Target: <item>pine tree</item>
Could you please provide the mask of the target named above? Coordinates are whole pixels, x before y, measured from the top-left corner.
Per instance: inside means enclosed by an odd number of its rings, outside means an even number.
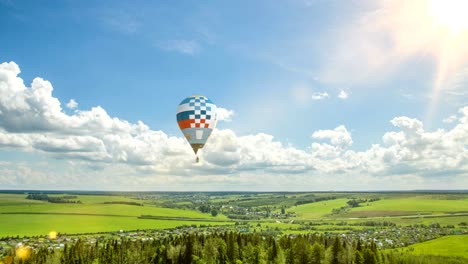
[[[324,257],[325,251],[325,250],[322,244],[320,244],[316,241],[315,241],[312,247],[312,251],[311,262],[313,264],[321,264]]]
[[[294,263],[301,264],[308,264],[311,258],[310,255],[310,246],[307,240],[307,239],[302,236],[298,236],[295,240],[293,244],[294,245],[293,250],[295,258],[295,259]]]
[[[368,248],[366,248],[363,253],[364,263],[365,264],[376,264],[377,262],[377,260],[374,251]]]
[[[193,257],[193,241],[194,239],[192,235],[189,235],[186,241],[185,245],[186,243],[184,254],[181,260],[184,263],[192,263]]]
[[[274,239],[270,239],[270,246],[268,252],[268,258],[267,258],[269,263],[273,263],[276,258],[277,258],[278,254],[278,247],[275,240]]]
[[[361,241],[359,238],[357,242],[356,250],[360,252],[362,251]]]
[[[332,257],[331,264],[337,264],[341,263],[340,258],[341,257],[340,255],[342,251],[343,248],[342,247],[339,237],[336,237],[332,245],[331,250]]]
[[[360,251],[356,251],[355,254],[354,260],[354,264],[364,264],[364,259],[363,255]]]

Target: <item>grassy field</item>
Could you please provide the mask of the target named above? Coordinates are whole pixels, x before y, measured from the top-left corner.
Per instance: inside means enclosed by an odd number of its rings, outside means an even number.
[[[368,203],[369,205],[364,204],[362,207],[353,208],[352,211],[400,211],[431,212],[468,212],[468,199],[453,200],[443,199],[429,199],[423,197],[419,198],[386,199],[385,199],[370,203]]]
[[[436,223],[436,222],[442,225],[457,225],[463,222],[468,222],[468,216],[453,216],[447,215],[449,216],[431,217],[427,217],[405,218],[396,218],[388,219],[388,221],[390,221],[396,224],[401,225],[406,225],[423,224],[428,225],[432,223]]]
[[[0,236],[13,235],[38,235],[54,230],[65,233],[99,232],[135,229],[163,229],[182,225],[203,224],[222,225],[237,222],[221,214],[214,217],[207,213],[201,213],[194,207],[192,201],[204,199],[217,206],[245,206],[250,209],[275,208],[273,212],[281,212],[280,208],[287,205],[286,212],[296,212],[296,217],[285,219],[278,219],[278,224],[275,219],[265,218],[251,222],[255,229],[276,229],[288,233],[321,232],[341,230],[358,230],[364,227],[352,225],[364,221],[389,221],[401,226],[438,223],[442,225],[453,225],[458,228],[463,228],[460,224],[468,221],[468,215],[450,215],[450,213],[459,213],[468,212],[468,194],[453,194],[369,193],[357,194],[329,193],[318,193],[276,194],[272,193],[219,195],[210,197],[206,194],[180,194],[179,196],[171,194],[154,194],[141,199],[139,194],[105,195],[91,195],[77,194],[75,199],[82,202],[78,204],[64,204],[24,199],[26,194],[10,194],[0,193]],[[362,203],[360,207],[348,209],[338,214],[332,214],[332,210],[346,206],[348,201],[354,198],[378,198],[382,200],[366,203]],[[291,206],[295,201],[317,197],[329,197],[331,196],[340,197],[336,199]],[[178,206],[183,205],[193,209],[167,208],[159,206],[168,203]],[[145,205],[143,206],[120,204],[105,204],[110,202],[131,202]],[[148,215],[169,219],[138,219],[143,215]],[[316,222],[311,227],[301,226],[300,222]],[[63,196],[63,194],[51,194],[50,196]],[[336,225],[341,222],[347,222],[343,225]],[[255,226],[261,222],[261,228]],[[311,230],[302,230],[307,227]]]
[[[334,208],[339,208],[346,205],[347,199],[335,199],[337,200],[332,200],[320,202],[306,204],[295,206],[286,210],[287,211],[295,212],[298,218],[303,219],[314,219],[323,217],[331,214]]]
[[[160,229],[171,228],[183,225],[226,225],[231,223],[213,222],[165,220],[139,219],[135,217],[110,217],[100,216],[78,215],[0,215],[1,219],[0,230],[0,237],[6,236],[27,235],[25,236],[40,235],[45,235],[52,231],[56,231],[62,233],[79,233],[108,232],[122,230],[151,229]]]
[[[86,195],[82,195],[76,198],[84,203],[80,204],[70,204],[50,203],[43,201],[28,200],[24,199],[25,195],[4,195],[0,194],[0,213],[26,213],[75,214],[113,215],[124,216],[135,216],[148,215],[174,217],[201,218],[214,219],[210,214],[204,214],[198,211],[157,207],[149,205],[141,206],[118,204],[104,204],[104,202],[113,202],[130,201],[135,202],[135,200],[127,199],[123,197],[113,196],[106,196],[86,197]],[[224,216],[220,215],[215,219],[226,219]]]
[[[196,211],[188,210],[156,207],[150,205],[140,206],[120,204],[104,204],[104,202],[141,202],[130,198],[121,196],[108,196],[78,195],[76,199],[81,201],[81,204],[71,204],[49,203],[45,201],[38,201],[25,199],[26,195],[20,194],[0,194],[0,237],[4,236],[43,235],[53,230],[64,233],[104,232],[108,231],[142,229],[158,229],[169,228],[182,225],[201,224],[211,224],[216,225],[229,223],[218,223],[213,221],[227,219],[224,215],[213,216]],[[142,215],[147,215],[167,217],[205,219],[208,221],[169,220],[137,219]]]
[[[77,196],[76,200],[80,200],[82,203],[89,204],[101,204],[107,202],[134,202],[143,203],[146,201],[137,200],[132,197],[122,196],[116,196],[96,195],[75,195]],[[52,197],[57,196],[62,196],[60,195],[48,195]]]
[[[468,235],[458,235],[456,236],[447,236],[432,240],[416,244],[399,250],[407,251],[413,254],[422,255],[427,255],[450,256],[457,256],[467,258],[467,264],[468,262]]]
[[[162,208],[150,206],[139,206],[119,204],[59,204],[41,203],[43,204],[6,206],[0,206],[0,213],[34,213],[81,214],[109,215],[126,216],[132,216],[151,215],[158,216],[177,217],[200,218],[214,218],[210,215],[195,211],[189,210],[166,208]],[[219,216],[215,217],[220,220],[223,216]]]
[[[326,220],[326,222],[337,223],[345,221],[349,224],[371,221],[388,221],[400,226],[407,226],[411,225],[420,224],[429,225],[433,223],[438,223],[443,226],[452,225],[456,226],[463,222],[468,222],[468,216],[454,216],[446,215],[448,216],[428,217],[413,217],[409,218],[405,217],[384,217],[370,218],[372,219],[366,218],[360,218],[356,219],[356,218],[351,219],[347,218],[338,218],[334,220]]]
[[[39,204],[43,203],[42,201],[32,200],[25,199],[26,195],[22,194],[0,194],[0,209],[1,211],[3,207],[8,206],[13,206],[18,205],[20,206],[32,204]]]

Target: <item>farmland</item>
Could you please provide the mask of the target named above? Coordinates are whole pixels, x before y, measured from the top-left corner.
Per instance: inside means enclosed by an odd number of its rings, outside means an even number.
[[[263,227],[274,228],[286,232],[296,232],[301,229],[301,223],[312,223],[316,230],[331,231],[361,229],[359,223],[370,221],[389,221],[400,226],[437,223],[443,226],[453,226],[459,228],[465,228],[460,223],[468,222],[468,197],[466,193],[443,194],[405,193],[232,193],[124,193],[84,194],[50,193],[48,197],[72,197],[71,203],[52,203],[45,201],[26,199],[26,193],[0,193],[0,214],[2,221],[0,236],[23,235],[36,235],[43,234],[51,229],[66,233],[81,233],[135,229],[158,229],[193,223],[230,224],[240,221],[249,221],[263,223]],[[348,201],[361,201],[356,207],[349,206]],[[210,213],[214,210],[216,216]]]
[[[319,219],[326,216],[331,214],[331,213],[334,208],[338,208],[346,205],[347,199],[338,199],[329,201],[313,203],[298,205],[288,210],[296,212],[298,218],[307,219]]]
[[[466,253],[456,255],[450,251],[442,251],[444,245],[456,245],[448,247],[455,250],[457,245],[466,244],[466,236],[453,236],[459,234],[468,233],[468,196],[467,192],[445,193],[396,192],[392,193],[159,193],[95,193],[12,191],[0,193],[0,238],[3,237],[6,248],[26,237],[36,236],[44,237],[51,231],[58,231],[62,236],[86,234],[96,234],[122,232],[130,235],[132,230],[173,230],[178,233],[185,233],[210,227],[219,232],[232,231],[238,232],[259,233],[266,236],[273,236],[285,234],[317,234],[345,236],[352,241],[359,240],[375,243],[379,248],[388,249],[399,248],[410,254],[430,254],[466,257]],[[141,238],[151,238],[151,232],[143,231]],[[439,251],[429,249],[435,246]]]
[[[401,215],[432,214],[443,213],[468,213],[468,199],[464,198],[458,199],[442,199],[437,199],[432,196],[423,197],[409,198],[398,198],[381,200],[352,209],[347,215],[359,217],[360,216],[378,216]]]
[[[77,199],[83,203],[70,204],[52,203],[25,199],[25,195],[19,194],[0,194],[0,215],[2,224],[0,230],[0,236],[33,235],[46,234],[52,230],[56,230],[62,233],[77,233],[104,232],[120,230],[147,229],[158,229],[169,228],[185,224],[188,222],[176,218],[197,219],[197,224],[212,223],[212,221],[226,219],[223,215],[214,216],[191,210],[156,207],[151,205],[141,206],[114,203],[110,202],[134,202],[134,199],[118,196],[97,196],[77,195]],[[172,218],[172,221],[165,220],[139,219],[143,215],[158,216],[164,218]],[[204,219],[208,222],[200,221]]]
[[[28,236],[43,235],[56,230],[62,233],[70,233],[74,234],[85,233],[90,233],[109,232],[121,230],[154,229],[161,229],[172,228],[187,224],[208,225],[227,224],[222,222],[198,221],[195,222],[183,220],[164,220],[142,219],[126,217],[95,216],[91,215],[42,215],[1,215],[2,221],[1,236],[10,236],[23,235]]]

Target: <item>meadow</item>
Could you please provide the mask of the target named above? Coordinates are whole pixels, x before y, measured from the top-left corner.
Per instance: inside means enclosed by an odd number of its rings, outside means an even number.
[[[139,219],[135,217],[114,217],[104,216],[82,215],[25,215],[1,215],[1,233],[0,237],[5,236],[28,236],[45,235],[52,231],[57,231],[63,234],[98,233],[105,232],[113,232],[121,230],[156,229],[162,229],[173,228],[184,225],[225,225],[229,223],[204,221],[170,220]]]
[[[213,216],[192,210],[177,209],[157,207],[143,202],[143,206],[139,206],[123,204],[115,204],[110,202],[134,202],[139,200],[121,196],[111,196],[75,195],[83,203],[52,203],[41,201],[25,199],[26,195],[22,194],[0,194],[0,236],[20,236],[43,235],[53,230],[62,233],[77,233],[106,232],[122,230],[151,229],[160,229],[171,228],[186,224],[195,224],[199,225],[208,224],[227,224],[215,221],[226,219],[224,215]],[[141,219],[137,217],[145,215],[173,218],[173,220]],[[189,221],[193,218],[196,222]],[[206,222],[199,220],[206,219]]]
[[[323,218],[331,215],[333,208],[339,208],[346,205],[348,199],[342,198],[344,199],[338,199],[320,202],[304,204],[292,207],[287,211],[292,211],[296,213],[298,218],[305,219],[318,219]]]
[[[404,248],[397,250],[399,252],[406,252],[417,255],[425,255],[448,256],[456,256],[466,258],[468,259],[468,235],[458,235],[456,236],[446,236],[436,239],[420,243]]]
[[[356,217],[363,216],[378,216],[401,215],[434,214],[441,213],[468,213],[468,198],[452,199],[448,199],[445,197],[441,197],[444,199],[434,199],[439,197],[437,196],[427,196],[423,196],[408,198],[394,198],[384,199],[363,205],[352,209],[347,215]]]
[[[428,254],[467,257],[467,252],[462,247],[468,243],[467,236],[456,236],[450,235],[468,233],[468,193],[421,193],[417,192],[373,193],[159,193],[77,193],[69,192],[48,194],[49,198],[60,199],[58,203],[45,200],[26,199],[28,192],[0,192],[0,237],[44,236],[51,231],[56,231],[62,234],[79,234],[139,230],[151,230],[172,229],[184,226],[223,226],[244,232],[258,232],[269,235],[282,234],[348,234],[352,237],[358,237],[368,233],[367,238],[382,241],[392,240],[394,244],[384,243],[381,247],[399,248],[410,254]],[[392,232],[415,233],[404,237]]]

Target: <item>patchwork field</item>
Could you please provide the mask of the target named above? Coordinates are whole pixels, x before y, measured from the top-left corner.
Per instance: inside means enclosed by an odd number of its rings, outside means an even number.
[[[251,230],[280,232],[284,233],[337,232],[359,231],[370,227],[365,225],[378,225],[384,221],[399,226],[440,224],[442,226],[452,226],[457,230],[465,230],[468,219],[468,194],[425,194],[424,193],[306,193],[231,193],[227,194],[191,193],[109,194],[105,195],[85,194],[72,194],[73,200],[81,203],[55,203],[26,199],[27,194],[0,193],[0,237],[5,236],[41,235],[53,230],[63,233],[79,233],[142,229],[162,229],[185,225],[222,225],[238,223],[250,223]],[[348,203],[353,199],[366,200],[357,207],[350,207]],[[62,197],[70,194],[49,194],[49,197]],[[151,216],[155,219],[141,219],[141,216]]]
[[[162,229],[185,225],[211,225],[230,224],[225,222],[216,222],[227,218],[223,215],[218,215],[214,217],[208,214],[190,210],[157,207],[145,204],[141,206],[122,204],[114,204],[109,202],[135,202],[134,199],[118,196],[107,196],[77,195],[77,199],[83,203],[50,203],[46,201],[41,201],[25,199],[26,195],[20,194],[0,194],[0,237],[4,236],[43,235],[53,230],[63,233],[75,233],[104,232],[122,230],[149,229]],[[171,220],[143,219],[137,218],[143,215],[148,215],[160,217],[175,218]],[[206,222],[200,220],[206,218]]]
[[[22,215],[1,215],[1,220],[0,237],[21,235],[19,236],[47,235],[51,230],[69,234],[86,233],[109,232],[122,230],[153,229],[161,229],[172,228],[184,225],[226,225],[231,223],[220,222],[176,220],[165,220],[139,219],[135,217],[116,217],[102,216],[80,215]]]
[[[117,196],[105,196],[89,197],[82,195],[77,196],[82,203],[77,204],[71,203],[49,203],[45,201],[40,201],[24,199],[25,195],[0,195],[0,213],[5,214],[14,213],[35,214],[33,213],[54,214],[71,214],[94,215],[117,216],[133,216],[150,215],[157,216],[176,217],[222,219],[226,218],[221,215],[214,217],[208,214],[204,214],[200,212],[189,210],[156,207],[149,205],[140,206],[121,204],[113,204],[108,202],[136,202],[134,200]]]

